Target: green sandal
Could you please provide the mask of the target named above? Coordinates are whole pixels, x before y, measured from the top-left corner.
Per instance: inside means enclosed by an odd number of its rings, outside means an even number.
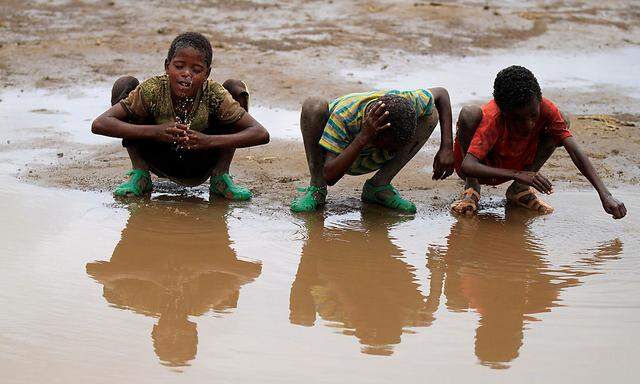
[[[120,185],[114,190],[113,195],[121,197],[129,195],[141,196],[152,191],[153,187],[151,177],[149,171],[138,169],[133,169],[125,175],[130,176],[130,180]],[[141,181],[144,181],[144,185],[145,186],[141,187]]]
[[[216,176],[211,176],[210,181],[210,192],[214,194],[222,196],[230,200],[241,201],[245,201],[251,199],[252,195],[249,189],[234,184],[232,177],[227,173]]]
[[[368,179],[363,186],[362,199],[364,202],[380,204],[386,207],[406,213],[416,213],[416,206],[411,201],[401,198],[399,192],[390,184],[379,186],[373,186]],[[384,191],[392,191],[393,195],[386,198],[379,198],[377,194]]]
[[[319,206],[324,205],[326,200],[327,192],[326,187],[322,188],[315,186],[311,186],[304,188],[298,188],[298,192],[304,192],[304,195],[298,197],[294,199],[291,203],[290,207],[291,211],[296,212],[309,212],[317,210]]]

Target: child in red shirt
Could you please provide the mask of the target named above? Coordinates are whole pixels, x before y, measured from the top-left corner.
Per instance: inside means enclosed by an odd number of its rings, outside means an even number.
[[[460,200],[452,204],[452,211],[462,214],[476,213],[480,192],[480,184],[495,185],[514,180],[506,192],[508,201],[542,213],[551,213],[554,209],[535,194],[534,189],[547,194],[553,193],[552,183],[538,171],[558,146],[564,146],[579,170],[591,183],[599,194],[604,210],[616,219],[624,217],[627,213],[624,204],[614,199],[600,179],[588,158],[580,148],[569,130],[569,119],[549,100],[542,97],[539,85],[535,77],[528,69],[518,66],[511,66],[499,72],[494,83],[494,99],[481,107],[464,107],[460,113],[454,146],[456,172],[465,182],[465,190]]]

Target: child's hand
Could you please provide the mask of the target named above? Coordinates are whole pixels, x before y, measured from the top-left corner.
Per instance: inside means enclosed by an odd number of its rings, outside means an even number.
[[[189,130],[186,133],[186,137],[181,146],[182,149],[199,151],[197,150],[205,150],[211,148],[211,136],[202,133],[197,131]]]
[[[171,122],[160,125],[156,127],[155,138],[159,141],[174,144],[180,144],[187,138],[186,134],[187,130],[187,126],[183,124],[175,123]]]
[[[441,148],[436,154],[434,158],[433,167],[433,180],[444,180],[453,173],[454,169],[454,155],[452,150],[447,148]]]
[[[390,123],[386,123],[386,119],[389,113],[385,110],[384,106],[386,105],[379,101],[372,106],[370,110],[366,112],[364,120],[362,124],[362,129],[359,135],[364,141],[366,143],[371,142],[377,134],[377,133],[390,127]]]
[[[601,199],[602,203],[604,209],[607,213],[612,215],[614,219],[620,219],[626,216],[627,211],[625,205],[610,195],[608,195]]]
[[[526,185],[531,186],[542,193],[549,194],[553,193],[553,187],[550,181],[544,176],[538,172],[525,171],[521,171],[516,173],[514,179],[519,182]]]

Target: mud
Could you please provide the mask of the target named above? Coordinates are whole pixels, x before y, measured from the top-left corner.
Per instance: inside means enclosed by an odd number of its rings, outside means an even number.
[[[519,2],[515,1],[200,1],[178,6],[160,1],[7,1],[0,2],[0,208],[3,212],[0,269],[0,367],[7,383],[50,382],[199,382],[214,378],[223,382],[323,382],[510,381],[630,382],[635,379],[639,325],[637,263],[640,165],[638,59],[640,7],[632,1]],[[363,177],[348,177],[330,189],[327,208],[312,215],[291,215],[287,208],[297,186],[305,186],[309,175],[298,131],[298,113],[302,100],[311,95],[327,97],[381,87],[448,87],[456,114],[463,105],[488,100],[493,77],[499,68],[516,62],[533,68],[546,94],[571,116],[572,129],[608,186],[628,206],[629,217],[615,222],[602,211],[597,196],[563,150],[558,150],[542,170],[557,186],[549,200],[557,212],[537,218],[517,209],[505,209],[504,186],[484,189],[478,217],[456,219],[447,210],[462,185],[454,176],[443,182],[431,181],[431,161],[439,143],[437,133],[393,182],[402,194],[417,202],[418,215],[405,217],[359,201]],[[272,132],[270,145],[237,151],[232,170],[238,182],[251,187],[255,197],[250,203],[231,203],[208,196],[207,185],[186,189],[158,179],[152,198],[115,202],[110,194],[130,165],[119,141],[89,134],[90,121],[107,108],[111,82],[123,73],[145,78],[162,71],[164,56],[173,36],[187,29],[205,32],[214,43],[214,79],[241,78],[251,86],[251,113]]]
[[[395,216],[375,207],[331,209],[323,213],[295,217],[281,210],[266,214],[260,207],[159,192],[150,199],[124,204],[104,194],[41,188],[3,178],[2,204],[5,245],[0,267],[3,290],[0,300],[3,329],[0,351],[6,383],[35,382],[45,375],[61,382],[110,382],[133,379],[139,382],[200,381],[213,375],[224,381],[298,382],[304,380],[323,382],[362,382],[415,381],[426,376],[440,380],[526,380],[532,376],[551,381],[561,377],[590,382],[604,380],[629,381],[636,373],[619,367],[632,365],[638,340],[638,300],[632,293],[639,288],[636,276],[639,221],[633,216],[615,224],[599,210],[597,197],[589,193],[569,192],[552,196],[550,202],[559,208],[553,216],[535,217],[522,210],[504,208],[501,200],[488,201],[477,218],[456,218],[420,204],[418,217]],[[640,195],[633,191],[617,190],[631,212],[640,209]]]

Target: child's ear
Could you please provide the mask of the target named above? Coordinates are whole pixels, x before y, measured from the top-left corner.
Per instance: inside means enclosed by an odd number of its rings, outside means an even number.
[[[170,61],[167,59],[166,58],[164,63],[165,71],[168,71],[168,69]]]
[[[207,70],[207,77],[206,75],[207,79],[210,75],[212,70],[212,66],[209,66]]]

